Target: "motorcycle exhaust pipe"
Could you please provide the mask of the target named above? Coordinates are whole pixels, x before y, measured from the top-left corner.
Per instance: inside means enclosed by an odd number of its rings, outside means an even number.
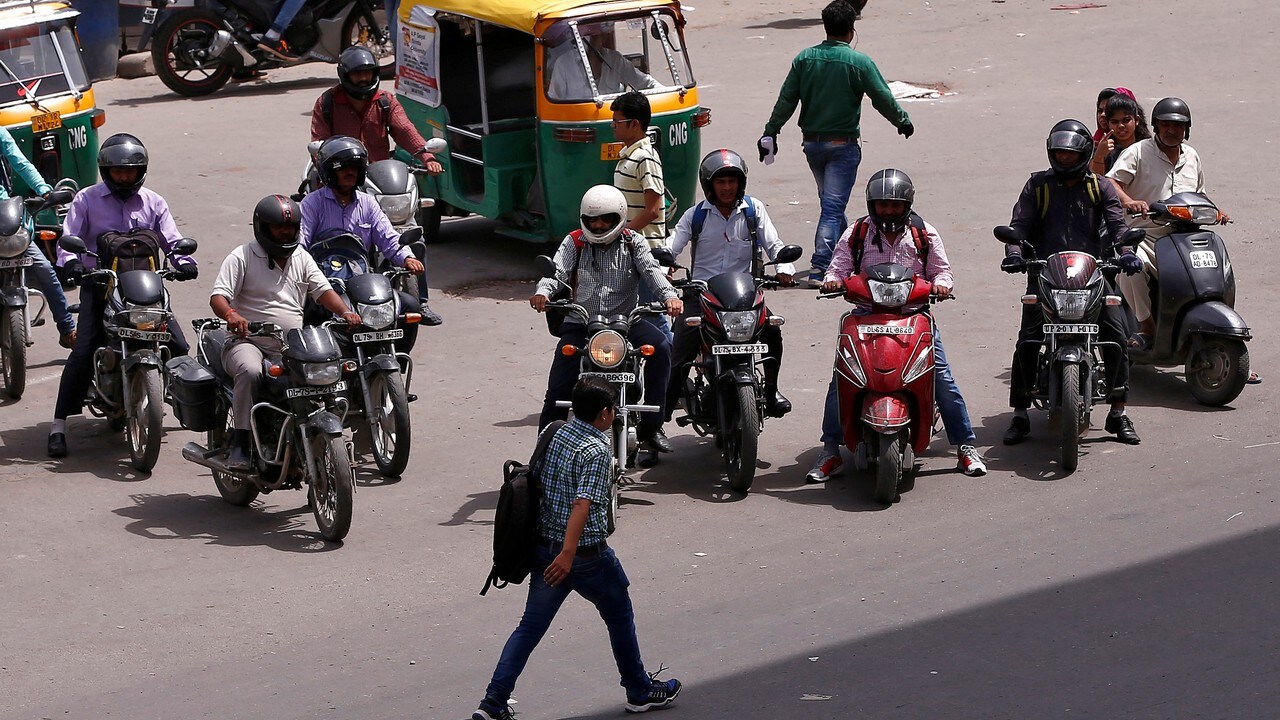
[[[215,34],[210,44],[208,52],[211,58],[219,58],[225,52],[232,42],[232,36],[227,30],[218,30]]]
[[[188,442],[181,450],[182,458],[194,463],[222,473],[234,474],[216,457],[221,453],[220,449],[207,450],[195,442]]]

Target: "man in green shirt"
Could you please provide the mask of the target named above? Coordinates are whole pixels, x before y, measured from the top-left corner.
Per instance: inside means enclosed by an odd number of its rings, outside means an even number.
[[[821,210],[816,232],[810,284],[819,285],[830,262],[835,244],[847,227],[845,213],[861,158],[859,123],[863,95],[869,95],[877,111],[892,123],[904,137],[910,138],[914,129],[909,117],[896,101],[876,66],[867,56],[852,49],[849,44],[854,36],[855,9],[845,0],[834,0],[821,11],[827,38],[823,43],[806,49],[795,57],[758,145],[761,161],[776,152],[778,133],[800,104],[799,125],[803,135],[803,149],[818,187]]]

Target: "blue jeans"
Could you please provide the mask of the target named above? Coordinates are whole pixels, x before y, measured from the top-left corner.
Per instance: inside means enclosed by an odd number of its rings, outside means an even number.
[[[68,304],[61,284],[49,261],[36,244],[31,242],[26,251],[26,257],[31,258],[34,263],[26,269],[39,286],[45,298],[53,320],[60,334],[68,333],[76,327],[68,308]]]
[[[306,0],[285,0],[270,27],[270,29],[275,31],[279,34],[283,34],[295,16],[306,3]]]
[[[856,138],[840,142],[803,142],[803,150],[817,185],[820,204],[820,216],[815,236],[815,248],[811,260],[813,267],[825,270],[829,266],[836,243],[847,227],[846,211],[861,159],[861,149]]]
[[[544,542],[537,549],[525,611],[517,627],[506,643],[486,691],[485,704],[505,708],[517,680],[533,651],[548,629],[560,607],[571,591],[575,591],[595,606],[606,625],[622,685],[631,699],[646,696],[651,685],[642,662],[635,630],[633,610],[628,591],[629,582],[612,549],[605,549],[598,557],[586,559],[575,557],[570,575],[557,586],[548,586],[542,573],[559,552]]]
[[[934,322],[933,329],[933,339],[935,382],[935,401],[951,445],[975,444],[976,439],[964,400],[959,391],[949,367],[939,329]],[[823,417],[821,441],[825,444],[839,444],[844,441],[839,416],[834,372],[828,388]]]

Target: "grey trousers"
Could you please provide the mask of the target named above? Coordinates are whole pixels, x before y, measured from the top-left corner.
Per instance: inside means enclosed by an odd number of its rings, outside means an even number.
[[[269,356],[278,356],[281,352],[280,341],[270,337],[249,337],[244,339],[233,339],[224,346],[222,361],[225,370],[233,379],[233,427],[237,430],[251,430],[251,411],[256,399],[256,394],[263,371],[263,360]]]

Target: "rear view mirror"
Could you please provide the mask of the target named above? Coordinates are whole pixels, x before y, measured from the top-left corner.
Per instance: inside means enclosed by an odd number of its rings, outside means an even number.
[[[52,190],[45,199],[46,205],[64,205],[72,201],[76,193],[75,189],[63,186],[59,186]]]
[[[785,245],[778,253],[775,259],[775,263],[791,263],[799,259],[803,253],[803,249],[797,245]]]
[[[546,278],[550,278],[555,277],[557,269],[553,259],[544,255],[538,255],[535,260],[535,268],[541,277]]]
[[[196,240],[188,237],[182,237],[175,245],[173,251],[173,255],[188,256],[193,255],[198,248],[198,244]]]
[[[675,259],[673,254],[669,248],[663,247],[651,249],[651,253],[660,266],[671,268],[675,263]]]
[[[58,242],[59,248],[78,255],[87,253],[87,247],[83,239],[74,235],[62,235]]]
[[[427,141],[425,147],[426,151],[434,155],[437,155],[442,153],[448,149],[448,143],[442,138],[432,138]]]
[[[401,233],[399,242],[401,246],[409,246],[422,240],[423,234],[423,228],[416,226],[407,229]]]
[[[1022,233],[1010,226],[998,226],[992,231],[995,237],[1005,244],[1021,244],[1024,240]]]
[[[1130,228],[1121,234],[1119,239],[1114,243],[1113,247],[1120,247],[1124,246],[1131,247],[1135,246],[1145,239],[1146,233],[1144,229],[1140,228]]]

